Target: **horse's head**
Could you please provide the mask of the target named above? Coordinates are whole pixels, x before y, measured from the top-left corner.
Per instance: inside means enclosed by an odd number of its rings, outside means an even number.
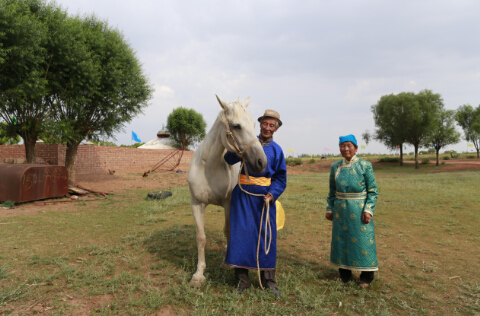
[[[260,142],[259,142],[255,132],[255,122],[249,113],[246,109],[250,101],[250,96],[241,103],[239,100],[228,103],[224,101],[217,96],[217,99],[223,109],[224,110],[220,113],[220,117],[225,125],[225,134],[226,136],[222,137],[222,142],[227,150],[234,152],[243,157],[248,164],[251,170],[256,173],[260,173],[264,172],[267,166],[267,159]],[[232,137],[228,136],[229,131]]]

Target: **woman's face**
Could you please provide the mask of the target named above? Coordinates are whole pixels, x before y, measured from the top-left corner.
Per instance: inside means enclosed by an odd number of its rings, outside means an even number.
[[[350,161],[352,157],[356,154],[357,150],[352,142],[348,141],[347,142],[343,142],[340,146],[340,151],[343,157],[348,161]]]

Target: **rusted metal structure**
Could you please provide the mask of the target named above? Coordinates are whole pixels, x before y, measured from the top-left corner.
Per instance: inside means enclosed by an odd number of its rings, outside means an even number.
[[[0,201],[5,201],[9,200],[17,203],[44,199],[68,195],[68,172],[65,167],[61,166],[31,165],[33,164],[0,164]]]
[[[172,171],[180,165],[181,160],[183,156],[184,150],[182,149],[175,149],[161,160],[150,170],[144,173],[144,176],[148,176],[148,173],[158,171]]]

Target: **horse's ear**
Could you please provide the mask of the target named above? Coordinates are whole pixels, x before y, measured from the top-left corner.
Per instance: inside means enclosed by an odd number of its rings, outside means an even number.
[[[224,101],[221,99],[216,95],[216,97],[218,101],[222,108],[226,111],[228,111],[228,103]]]
[[[243,105],[246,109],[247,108],[250,102],[250,96],[248,97],[244,100]]]

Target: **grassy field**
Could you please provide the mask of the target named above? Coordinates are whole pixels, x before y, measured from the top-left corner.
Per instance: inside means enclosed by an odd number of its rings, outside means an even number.
[[[289,176],[287,189],[281,199],[287,215],[286,227],[278,233],[277,281],[283,296],[279,299],[260,289],[252,272],[251,276],[254,286],[240,297],[231,293],[235,282],[232,270],[220,269],[225,241],[222,235],[223,209],[210,205],[206,212],[207,250],[207,282],[201,289],[193,288],[187,285],[196,267],[197,255],[194,224],[189,207],[188,187],[172,188],[173,196],[160,202],[144,200],[147,191],[139,190],[101,200],[68,207],[63,211],[0,218],[0,315],[144,315],[356,315],[480,315],[480,196],[478,192],[479,171],[425,173],[426,169],[414,170],[412,166],[383,166],[375,169],[379,190],[379,198],[374,218],[380,271],[369,289],[360,289],[355,281],[345,285],[338,280],[338,272],[328,265],[331,225],[324,217],[328,187],[328,172]]]

